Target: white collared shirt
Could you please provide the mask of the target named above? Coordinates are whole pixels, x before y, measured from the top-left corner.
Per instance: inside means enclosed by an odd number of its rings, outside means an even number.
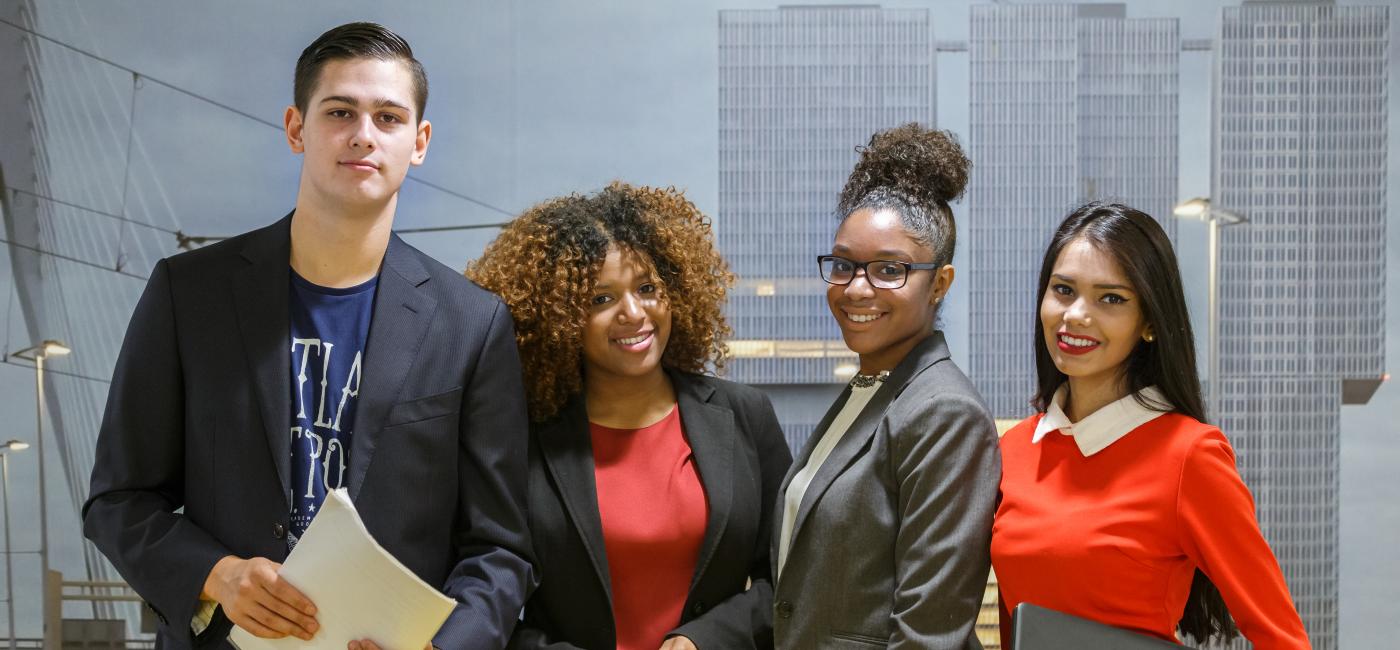
[[[1072,422],[1064,412],[1063,405],[1068,393],[1068,383],[1057,389],[1045,413],[1038,423],[1032,437],[1032,444],[1037,444],[1053,430],[1072,437],[1084,457],[1088,457],[1098,453],[1140,426],[1166,413],[1166,410],[1155,410],[1144,407],[1134,394],[1130,394],[1101,408],[1078,422]],[[1165,409],[1170,408],[1170,403],[1154,385],[1136,393],[1150,404],[1159,405]]]

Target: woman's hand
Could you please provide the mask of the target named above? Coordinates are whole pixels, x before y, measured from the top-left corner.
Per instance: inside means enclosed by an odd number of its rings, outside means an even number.
[[[684,636],[673,636],[664,641],[659,650],[698,650],[691,640]]]

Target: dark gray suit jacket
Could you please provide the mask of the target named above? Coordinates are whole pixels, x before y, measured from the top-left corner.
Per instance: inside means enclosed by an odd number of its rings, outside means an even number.
[[[1000,455],[994,423],[975,388],[950,358],[941,332],[936,332],[916,346],[890,374],[815,475],[798,510],[786,561],[775,587],[775,647],[796,650],[855,648],[981,648],[973,632],[990,566],[989,542],[1000,475]],[[780,495],[785,493],[794,473],[806,464],[815,444],[850,395],[848,388],[831,408],[785,477]],[[774,566],[782,515],[775,515]]]
[[[686,604],[673,633],[689,637],[700,650],[762,650],[772,646],[769,534],[778,485],[792,460],[769,399],[755,388],[700,375],[670,371],[682,422],[709,505],[709,518]],[[610,580],[596,490],[594,462],[583,399],[579,395],[557,417],[531,428],[529,520],[544,579],[529,601],[510,645],[513,650],[610,650],[616,647]]]
[[[205,578],[221,556],[286,558],[290,498],[291,350],[289,329],[290,215],[271,226],[158,263],[135,310],[116,366],[96,450],[90,496],[84,507],[84,532],[159,616],[157,648],[226,647],[230,622],[219,612],[208,631],[194,638],[189,628]],[[537,580],[524,512],[527,419],[512,320],[502,301],[392,235],[382,264],[365,355],[347,477],[349,495],[372,536],[427,583],[440,587],[460,603],[433,641],[442,648],[500,649],[505,645],[521,606]]]

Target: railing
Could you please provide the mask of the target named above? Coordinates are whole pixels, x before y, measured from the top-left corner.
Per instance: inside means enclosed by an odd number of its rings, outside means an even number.
[[[43,640],[36,638],[19,638],[14,645],[10,645],[8,638],[0,638],[0,650],[44,650]],[[152,649],[156,646],[154,640],[123,640],[117,648],[121,648],[125,650],[141,650]],[[84,646],[76,644],[69,644],[61,650],[85,648]],[[102,650],[108,650],[114,647],[108,644]],[[88,644],[88,648],[95,647]]]

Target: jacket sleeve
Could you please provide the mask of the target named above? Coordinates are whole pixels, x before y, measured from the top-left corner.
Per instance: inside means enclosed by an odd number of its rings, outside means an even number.
[[[1237,472],[1233,450],[1220,432],[1214,429],[1195,444],[1184,461],[1177,502],[1179,533],[1185,551],[1218,588],[1243,635],[1257,648],[1264,650],[1280,648],[1310,648],[1310,642],[1290,595],[1279,565],[1258,527],[1253,499]]]
[[[446,579],[443,591],[460,602],[434,638],[434,645],[445,650],[474,649],[495,650],[506,646],[525,600],[539,583],[525,513],[528,427],[522,378],[511,317],[502,303],[496,303],[477,363],[468,374],[459,424],[459,510],[456,534],[457,563]]]
[[[217,561],[231,553],[207,532],[176,511],[184,505],[185,467],[185,441],[183,380],[168,263],[164,259],[157,264],[131,318],[115,368],[96,447],[89,496],[83,507],[83,532],[110,561],[126,581],[146,600],[170,635],[196,643],[191,627],[205,580]],[[227,633],[227,625],[215,625],[203,635]]]
[[[761,515],[757,542],[752,550],[749,573],[750,587],[717,604],[707,612],[673,630],[669,636],[684,636],[691,640],[699,650],[722,650],[752,648],[771,648],[773,643],[773,592],[769,549],[778,489],[793,459],[770,401],[762,394],[754,390],[752,399],[743,404],[736,416],[741,419],[748,434],[754,442],[759,461],[761,497]]]
[[[532,608],[526,608],[524,619],[516,626],[507,646],[507,650],[584,650],[579,646],[551,639],[534,619],[535,612]]]
[[[1000,455],[994,424],[982,406],[971,397],[954,393],[928,398],[907,414],[887,415],[892,440],[891,473],[897,483],[899,524],[895,542],[894,630],[888,647],[904,649],[964,648],[973,633],[990,569],[990,536],[1000,476]]]

